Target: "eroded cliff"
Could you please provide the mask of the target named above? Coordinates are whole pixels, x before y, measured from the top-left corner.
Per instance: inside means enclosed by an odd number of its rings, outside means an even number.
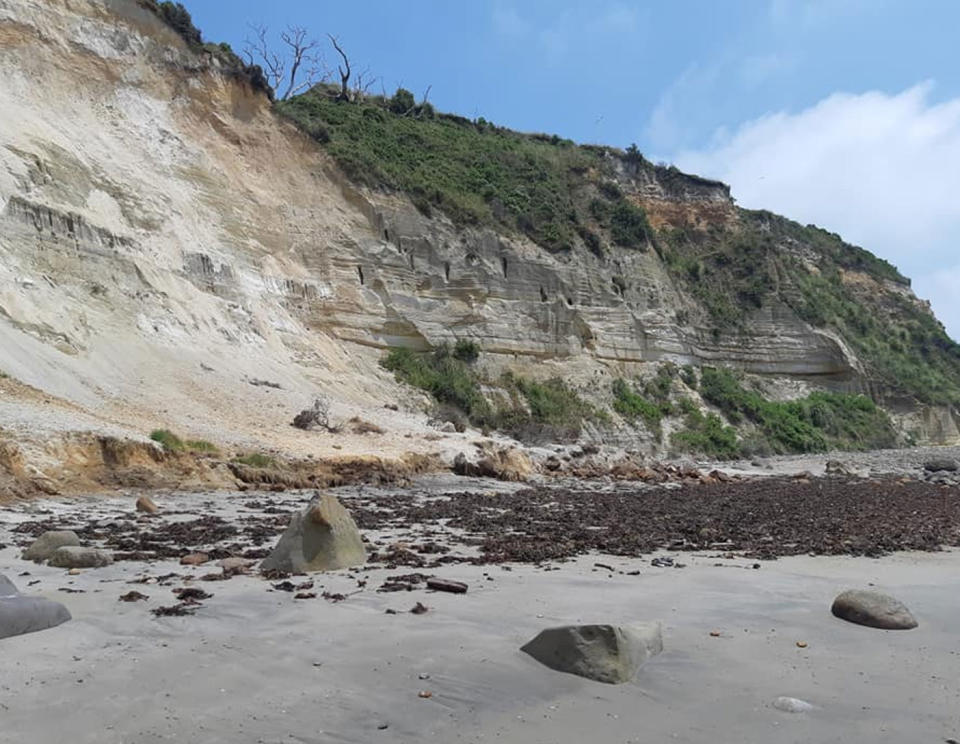
[[[360,438],[341,447],[381,452],[436,447],[411,438],[425,427],[419,399],[379,366],[385,350],[398,345],[423,350],[466,337],[481,345],[484,368],[542,378],[561,376],[588,396],[602,401],[613,379],[642,373],[652,362],[728,365],[765,377],[785,396],[820,385],[885,399],[920,441],[956,441],[959,437],[950,405],[923,403],[887,384],[844,327],[803,310],[811,295],[791,267],[819,277],[825,250],[780,228],[776,218],[744,213],[733,204],[726,186],[653,166],[632,167],[609,154],[610,178],[647,214],[659,248],[590,250],[580,242],[549,251],[521,231],[454,222],[435,209],[428,218],[404,193],[357,185],[313,139],[276,113],[267,97],[223,68],[215,57],[194,52],[150,10],[131,0],[0,0],[0,310],[0,371],[60,402],[46,411],[9,394],[0,400],[4,430],[41,432],[110,427],[130,433],[164,425],[227,442],[321,453],[332,445],[289,429],[290,416],[320,391],[332,396],[343,415],[362,410],[396,435],[383,442]],[[730,269],[712,264],[710,241],[725,236],[769,234],[770,287],[732,323],[717,323],[708,279]],[[842,267],[842,285],[897,313],[925,311],[902,281]],[[382,409],[397,400],[409,402],[408,412]],[[267,378],[281,387],[250,385]]]

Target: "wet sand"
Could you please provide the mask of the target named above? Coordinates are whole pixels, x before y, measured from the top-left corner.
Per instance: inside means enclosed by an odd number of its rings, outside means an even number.
[[[75,619],[59,628],[2,641],[5,671],[0,688],[3,720],[0,741],[138,743],[169,742],[545,742],[904,742],[939,742],[960,736],[960,645],[956,631],[960,598],[960,551],[899,553],[881,558],[795,556],[762,562],[712,551],[668,553],[685,568],[653,568],[649,559],[590,554],[545,569],[529,564],[440,566],[428,572],[471,585],[465,596],[423,591],[377,593],[386,578],[411,569],[385,568],[314,575],[317,599],[297,600],[256,575],[215,582],[126,583],[145,576],[200,576],[218,569],[212,566],[184,567],[175,560],[125,561],[77,575],[20,560],[9,528],[30,515],[15,507],[0,512],[0,569],[22,589],[66,603]],[[663,620],[665,652],[645,665],[633,684],[609,686],[548,670],[518,651],[520,645],[546,626],[576,622],[625,622]],[[895,595],[911,608],[921,624],[914,631],[878,631],[833,619],[829,603],[843,588],[872,586]],[[157,500],[165,510],[236,515],[250,493],[231,497],[179,495]],[[33,506],[87,518],[133,511],[132,498],[36,502]],[[155,617],[149,609],[176,603],[172,590],[189,584],[214,594],[189,617]],[[784,714],[769,705],[780,694],[800,698],[817,706],[809,713]],[[133,588],[150,596],[146,602],[124,603],[117,598]],[[386,530],[367,534],[384,542],[403,536]],[[324,600],[322,591],[348,595],[342,602]],[[424,615],[408,612],[418,601],[430,608]]]

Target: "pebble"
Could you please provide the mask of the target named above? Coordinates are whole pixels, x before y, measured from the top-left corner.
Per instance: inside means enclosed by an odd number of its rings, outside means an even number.
[[[814,709],[813,705],[805,701],[792,697],[782,696],[775,699],[772,704],[774,708],[781,711],[791,713],[801,713],[808,712]]]
[[[422,690],[418,692],[418,697],[425,699],[433,697],[432,696],[432,692],[431,692],[427,690]]]

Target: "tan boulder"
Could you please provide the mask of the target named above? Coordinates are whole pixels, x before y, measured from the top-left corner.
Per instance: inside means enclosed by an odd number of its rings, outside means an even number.
[[[291,522],[274,549],[261,565],[261,570],[276,570],[291,573],[331,570],[364,564],[366,560],[366,551],[359,531],[348,510],[331,494],[325,493],[320,495],[301,513],[293,515]]]
[[[149,514],[156,514],[159,510],[157,506],[149,496],[143,495],[136,500],[136,509],[137,511]]]

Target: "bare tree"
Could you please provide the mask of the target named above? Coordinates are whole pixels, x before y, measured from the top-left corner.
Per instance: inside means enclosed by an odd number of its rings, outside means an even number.
[[[258,63],[264,68],[268,81],[281,100],[286,100],[291,96],[327,79],[328,73],[316,39],[308,39],[306,29],[299,26],[289,26],[280,35],[280,40],[286,48],[285,54],[278,54],[268,43],[267,38],[268,28],[260,23],[250,27],[256,37],[245,41],[244,52],[249,64]],[[279,96],[280,88],[285,85],[285,91]]]
[[[376,83],[379,78],[375,76],[371,76],[371,71],[368,67],[355,75],[355,84],[352,92],[353,100],[358,101],[362,101],[369,92],[370,88]]]
[[[351,69],[348,57],[339,44],[337,39],[333,35],[328,34],[331,43],[342,59],[344,64],[343,66],[338,65],[338,69],[341,79],[341,90],[337,100],[349,101],[351,97],[349,87],[349,81],[351,73]]]

